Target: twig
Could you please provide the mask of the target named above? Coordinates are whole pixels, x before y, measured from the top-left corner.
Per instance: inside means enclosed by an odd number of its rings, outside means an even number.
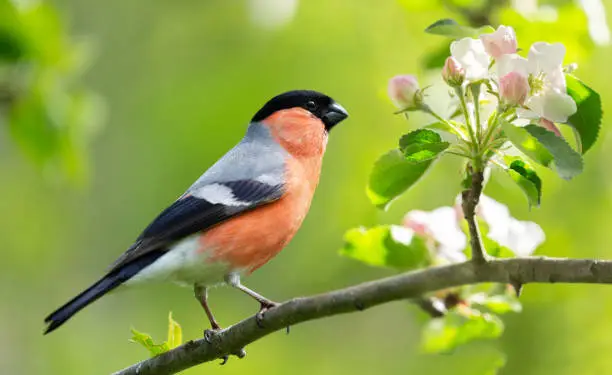
[[[268,311],[263,318],[263,328],[259,328],[255,317],[248,318],[214,335],[209,343],[202,339],[191,341],[177,348],[156,357],[146,360],[115,373],[114,375],[162,375],[173,374],[198,364],[211,361],[238,351],[245,346],[275,331],[307,321],[334,315],[358,311],[392,301],[416,298],[428,292],[469,284],[491,282],[511,284],[542,283],[587,283],[612,284],[612,261],[601,261],[585,259],[535,258],[494,259],[483,263],[467,262],[439,267],[428,268],[378,280],[315,296],[290,300]]]
[[[480,170],[472,171],[470,167],[469,173],[471,174],[471,187],[462,192],[462,209],[469,228],[469,233],[472,255],[472,260],[477,263],[483,263],[487,261],[486,254],[479,229],[475,213],[483,189],[484,173]]]

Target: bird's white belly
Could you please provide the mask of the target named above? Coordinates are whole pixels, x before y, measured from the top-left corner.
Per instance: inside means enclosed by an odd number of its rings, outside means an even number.
[[[217,261],[213,262],[207,261],[207,256],[206,252],[201,251],[201,244],[199,241],[199,234],[185,238],[177,243],[165,254],[135,275],[124,284],[127,286],[148,282],[162,282],[166,281],[179,283],[189,286],[196,284],[210,286],[224,282],[224,278],[230,271],[230,266],[226,263]]]

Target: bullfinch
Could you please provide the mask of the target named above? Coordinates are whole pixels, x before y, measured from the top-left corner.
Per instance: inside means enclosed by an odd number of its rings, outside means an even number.
[[[111,265],[105,276],[45,318],[46,333],[52,332],[85,307],[119,286],[130,286],[150,281],[170,281],[193,287],[195,296],[203,307],[213,329],[220,328],[207,303],[207,288],[224,282],[254,298],[261,306],[258,315],[277,304],[241,284],[241,276],[249,274],[263,265],[276,255],[287,245],[301,225],[309,209],[314,192],[318,183],[329,130],[348,116],[345,109],[328,96],[316,91],[297,90],[284,93],[271,99],[254,115],[242,140],[211,167],[172,204],[157,216],[126,251]]]

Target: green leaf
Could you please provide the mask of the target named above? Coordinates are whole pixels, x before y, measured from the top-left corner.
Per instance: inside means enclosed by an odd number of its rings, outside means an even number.
[[[168,334],[167,345],[169,349],[176,348],[182,344],[182,329],[179,323],[174,320],[172,316],[172,312],[170,312],[168,318],[169,323],[168,326]]]
[[[407,160],[413,163],[418,163],[430,160],[435,158],[451,144],[447,142],[442,141],[441,136],[434,131],[427,129],[420,129],[404,135],[400,138],[399,146]]]
[[[383,155],[375,164],[370,176],[367,190],[367,194],[372,203],[378,207],[384,209],[396,198],[404,192],[421,178],[434,160],[430,160],[419,163],[413,163],[407,160],[399,149],[394,149]]]
[[[510,165],[507,171],[510,176],[518,185],[523,191],[527,197],[530,207],[533,206],[539,207],[541,199],[542,189],[542,184],[541,180],[535,171],[527,166],[523,160],[514,160]]]
[[[502,119],[501,123],[503,132],[513,145],[534,161],[544,166],[549,167],[553,160],[553,155],[528,132],[522,127],[516,126],[509,122]]]
[[[597,139],[603,115],[601,101],[599,94],[572,75],[566,73],[567,92],[577,104],[577,112],[570,117],[567,122],[572,127],[573,127],[579,136],[579,143],[583,154],[590,149]]]
[[[545,129],[536,125],[527,125],[524,129],[534,137],[553,155],[555,168],[560,177],[565,179],[569,179],[581,173],[583,168],[583,163],[581,155],[573,149],[571,147],[564,139]]]
[[[340,251],[340,254],[360,261],[372,266],[391,267],[403,270],[421,268],[430,265],[431,261],[428,249],[424,241],[421,237],[414,235],[413,231],[405,227],[393,225],[385,225],[367,229],[362,227],[352,229],[346,232],[345,237],[345,243],[343,247]]]
[[[152,357],[156,356],[165,352],[169,350],[168,344],[166,343],[159,344],[155,344],[151,336],[147,334],[140,332],[133,328],[131,330],[133,336],[130,341],[140,344],[147,349]]]
[[[439,353],[448,352],[459,346],[475,340],[497,338],[503,333],[504,327],[503,323],[497,316],[464,307],[448,312],[444,317],[432,319],[423,330],[422,345],[424,351],[432,353]]]
[[[426,33],[443,36],[455,39],[459,39],[467,37],[472,38],[476,38],[482,34],[493,32],[495,30],[490,26],[486,26],[479,28],[474,28],[460,25],[455,21],[451,19],[441,19],[428,26],[425,30]]]

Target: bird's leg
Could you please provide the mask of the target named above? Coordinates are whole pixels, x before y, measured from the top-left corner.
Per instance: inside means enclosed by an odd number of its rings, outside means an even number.
[[[233,287],[243,292],[251,297],[260,303],[260,309],[256,316],[257,322],[260,327],[262,322],[264,313],[268,310],[279,305],[280,304],[266,298],[252,290],[241,284],[240,278],[239,274],[235,273],[230,273],[226,278],[226,282]]]
[[[208,318],[211,325],[212,330],[216,331],[221,329],[221,327],[216,320],[208,304],[207,297],[207,288],[203,286],[195,284],[194,287],[194,294],[196,298],[200,303],[204,310]],[[208,331],[207,329],[205,332],[205,338],[210,342]]]

